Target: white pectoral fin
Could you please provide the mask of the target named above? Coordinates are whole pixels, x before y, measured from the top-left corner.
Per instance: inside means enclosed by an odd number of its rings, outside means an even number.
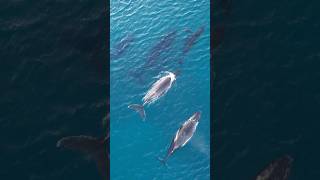
[[[181,146],[182,147],[183,147],[190,141],[191,137],[187,139]]]
[[[177,140],[179,136],[179,134],[180,128],[176,133],[173,141],[175,141],[173,142],[177,141]]]

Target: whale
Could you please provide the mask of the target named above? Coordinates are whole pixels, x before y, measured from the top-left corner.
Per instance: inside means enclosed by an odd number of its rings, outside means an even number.
[[[59,140],[57,141],[56,146],[57,148],[77,152],[87,157],[94,162],[103,180],[108,178],[110,175],[110,157],[109,152],[110,146],[109,125],[110,119],[110,115],[109,112],[105,118],[104,118],[102,124],[107,125],[106,127],[106,131],[108,132],[104,137],[100,138],[84,135],[80,135],[63,137]],[[107,102],[109,105],[109,100]]]
[[[292,164],[293,160],[293,158],[292,157],[288,155],[284,155],[284,156],[274,160],[269,164],[256,176],[256,180],[286,180],[288,179]]]
[[[149,67],[153,65],[156,61],[162,52],[166,50],[172,45],[175,40],[177,33],[177,31],[172,31],[165,35],[160,41],[160,42],[155,45],[151,50],[148,55],[146,63],[144,66],[145,67]]]
[[[184,43],[182,48],[182,52],[181,56],[178,60],[178,64],[182,65],[183,63],[183,59],[184,61],[185,57],[190,50],[204,31],[204,26],[201,26],[199,29],[194,32],[191,30],[187,28],[185,31],[191,34],[187,36]]]
[[[187,120],[183,123],[177,131],[171,142],[171,143],[164,158],[160,158],[160,157],[157,159],[165,165],[168,159],[176,150],[181,148],[185,146],[190,140],[193,136],[195,132],[199,122],[201,116],[201,112],[199,111],[197,111]]]
[[[118,58],[122,56],[120,55],[123,55],[125,51],[130,45],[134,40],[134,38],[132,34],[129,34],[127,35],[121,39],[119,43],[115,45],[115,47],[111,49],[110,56],[111,60],[117,59]]]
[[[183,55],[184,55],[188,52],[189,52],[191,48],[195,43],[197,40],[201,35],[204,31],[204,26],[201,26],[199,29],[187,37],[186,41],[183,47]]]
[[[143,75],[149,70],[158,66],[162,62],[159,62],[161,58],[160,58],[163,53],[169,51],[171,46],[173,45],[176,39],[177,34],[177,30],[176,30],[168,33],[163,36],[162,37],[159,42],[156,43],[150,50],[147,55],[145,63],[137,69],[133,71],[130,71],[129,74],[131,76],[138,80],[141,84],[143,81]]]
[[[171,87],[173,83],[176,79],[176,75],[174,73],[167,71],[166,71],[162,77],[158,79],[155,83],[153,83],[151,87],[146,93],[142,99],[142,104],[131,104],[127,107],[130,109],[132,109],[139,113],[139,114],[143,121],[146,117],[145,109],[144,111],[144,106],[149,105],[153,103],[166,94]]]
[[[103,176],[101,177],[106,177],[109,173],[109,154],[107,151],[107,146],[109,146],[109,136],[108,136],[103,139],[99,139],[94,137],[88,136],[80,135],[78,136],[71,136],[65,137],[59,140],[56,145],[58,148],[62,148],[67,149],[74,151],[79,152],[87,156],[95,162],[100,174]]]

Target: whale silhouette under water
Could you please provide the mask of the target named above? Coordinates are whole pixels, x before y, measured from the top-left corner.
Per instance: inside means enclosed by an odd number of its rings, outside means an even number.
[[[266,167],[256,176],[256,180],[287,180],[289,176],[293,160],[293,158],[292,157],[288,155],[284,155],[284,156],[274,160]]]
[[[144,83],[143,82],[143,75],[149,70],[159,66],[158,65],[162,63],[160,61],[159,63],[162,54],[170,50],[170,48],[173,44],[176,39],[177,33],[177,31],[176,30],[168,33],[161,37],[160,41],[153,46],[148,53],[146,60],[144,64],[138,68],[134,70],[129,72],[129,75],[133,77],[137,80],[139,80],[140,84]]]
[[[109,135],[103,139],[99,139],[94,137],[81,135],[79,136],[73,136],[65,137],[61,139],[57,142],[57,147],[71,150],[82,153],[87,156],[95,162],[98,169],[103,178],[107,177],[110,173],[109,172],[110,167],[109,164],[109,154],[107,151],[109,144]]]
[[[60,148],[69,150],[80,153],[85,156],[90,158],[90,160],[94,161],[103,180],[107,179],[110,175],[110,155],[109,157],[110,149],[110,141],[109,130],[110,114],[108,113],[106,117],[103,120],[103,125],[106,125],[106,129],[107,133],[105,137],[101,138],[91,137],[93,136],[81,135],[64,137],[59,140],[56,144],[57,147]],[[109,99],[107,102],[109,107]]]
[[[134,40],[134,36],[131,34],[129,34],[127,35],[121,39],[119,43],[117,44],[112,48],[111,48],[110,52],[110,56],[111,60],[113,60],[117,59],[123,55],[126,50],[127,50],[130,45]]]

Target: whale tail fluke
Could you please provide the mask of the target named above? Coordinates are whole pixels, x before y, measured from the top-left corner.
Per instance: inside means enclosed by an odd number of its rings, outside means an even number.
[[[127,107],[130,109],[132,109],[139,113],[139,114],[143,121],[144,121],[146,116],[144,108],[144,106],[139,104],[132,104]]]
[[[65,137],[59,140],[56,145],[58,148],[62,148],[82,153],[83,154],[89,156],[90,159],[93,159],[103,177],[104,177],[108,174],[107,169],[107,154],[105,140],[102,141],[96,138],[88,136],[84,136],[83,135],[79,136],[73,136]]]
[[[164,158],[158,157],[158,159],[162,164],[163,165],[167,167],[168,169],[167,161],[166,160],[168,159]]]

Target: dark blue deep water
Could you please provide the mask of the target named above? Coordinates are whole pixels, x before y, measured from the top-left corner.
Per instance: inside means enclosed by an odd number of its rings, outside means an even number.
[[[216,26],[211,28],[223,27],[224,32],[222,42],[219,47],[215,49],[213,58],[216,77],[214,83],[214,133],[212,149],[214,153],[214,178],[221,180],[239,179],[244,180],[251,179],[265,166],[272,160],[287,153],[294,158],[290,180],[307,180],[320,179],[319,162],[320,158],[319,154],[320,146],[318,139],[319,135],[320,74],[319,47],[320,15],[317,10],[320,5],[318,1],[232,1],[227,7],[224,0],[215,2],[216,11],[212,20]],[[229,12],[224,11],[221,5]]]
[[[53,1],[49,0],[39,1],[30,0],[15,1],[0,1],[0,79],[1,83],[0,114],[0,180],[7,180],[61,180],[84,179],[100,179],[94,164],[79,154],[56,148],[56,143],[61,137],[80,134],[100,137],[104,134],[102,120],[107,114],[106,98],[108,89],[107,64],[108,53],[107,48],[107,27],[106,3],[102,1],[83,0]]]
[[[258,172],[273,159],[288,153],[294,158],[290,180],[311,180],[320,179],[319,163],[320,159],[319,132],[320,79],[319,42],[320,23],[318,10],[320,5],[318,1],[288,1],[217,0],[213,4],[212,29],[217,31],[216,41],[211,44],[215,47],[213,56],[215,76],[213,83],[214,104],[213,121],[214,132],[211,143],[212,157],[214,162],[211,173],[217,180],[242,180],[253,179]],[[107,114],[108,70],[107,62],[108,58],[106,2],[87,0],[44,1],[27,0],[2,0],[0,4],[0,126],[0,180],[49,180],[100,179],[94,163],[78,154],[56,148],[56,141],[65,136],[74,135],[90,135],[98,137],[104,136],[104,127],[101,122]],[[170,109],[163,108],[164,112],[175,112],[178,116],[164,119],[156,118],[156,110],[164,107],[170,107],[170,99],[178,97],[179,88],[186,87],[182,80],[194,75],[197,62],[204,62],[201,71],[208,73],[205,60],[197,61],[196,54],[207,50],[200,47],[206,47],[209,29],[206,24],[204,32],[187,56],[182,67],[181,76],[169,94],[146,110],[150,119],[142,123],[133,112],[123,109],[126,113],[124,117],[116,118],[114,122],[119,127],[116,132],[124,146],[119,148],[124,151],[133,150],[124,156],[117,156],[119,162],[125,162],[124,157],[134,160],[123,165],[135,167],[124,171],[124,175],[131,173],[136,175],[132,179],[146,177],[160,179],[170,177],[192,179],[200,173],[199,179],[207,178],[208,166],[202,166],[208,162],[207,127],[200,123],[197,132],[190,143],[167,162],[172,170],[181,170],[184,166],[186,171],[173,171],[163,169],[153,157],[164,155],[167,145],[180,122],[190,115],[191,111],[200,107],[197,103],[187,107],[188,111],[177,112],[182,106]],[[142,10],[154,16],[163,13],[168,13],[164,21],[156,21],[147,16],[141,18],[142,22],[149,21],[148,25],[120,22],[121,16],[115,21],[122,26],[112,27],[122,32],[113,37],[111,43],[113,45],[127,35],[123,32],[135,32],[132,42],[145,40],[146,46],[133,45],[128,47],[121,53],[114,55],[113,65],[123,65],[124,61],[129,63],[126,69],[132,68],[134,63],[143,66],[144,55],[155,43],[161,35],[186,27],[194,31],[207,21],[208,1],[188,1],[188,7],[198,3],[202,5],[193,7],[204,17],[187,23],[170,23],[169,28],[157,29],[166,19],[177,18],[179,22],[183,22],[184,18],[172,16],[173,12],[180,10],[178,4],[186,1],[158,1],[159,5],[155,4],[147,4]],[[128,19],[136,13],[124,10],[138,8],[142,1],[113,1],[125,4],[118,11]],[[138,86],[141,82],[132,79],[126,86],[137,85],[130,90],[133,102],[139,102],[146,87]],[[153,68],[143,81],[149,82],[162,67],[180,67],[168,60],[163,66]],[[153,29],[149,39],[143,39],[143,25],[147,26],[157,24]],[[189,158],[203,160],[186,166],[184,159],[190,152],[196,155]],[[158,139],[144,152],[142,140],[153,141],[145,135]],[[133,132],[128,126],[138,129],[139,134],[131,134],[121,137],[120,129]],[[161,57],[181,57],[179,53],[169,52]],[[184,37],[180,30],[177,34],[177,41]],[[114,70],[119,74],[127,74],[120,68]],[[153,166],[150,172],[146,169],[140,170],[144,166]],[[209,78],[204,74],[197,74],[197,78]],[[130,56],[129,52],[135,52],[134,58],[125,59]],[[127,78],[137,75],[134,70]],[[192,13],[187,11],[184,15],[192,17]],[[140,144],[139,149],[133,148],[135,143]],[[120,180],[121,172],[114,172]],[[126,104],[119,104],[114,107],[122,107]],[[202,118],[208,120],[208,114]],[[121,94],[127,89],[120,89]],[[199,147],[204,148],[199,154]],[[129,140],[128,135],[134,136]],[[162,127],[164,121],[166,126]]]

